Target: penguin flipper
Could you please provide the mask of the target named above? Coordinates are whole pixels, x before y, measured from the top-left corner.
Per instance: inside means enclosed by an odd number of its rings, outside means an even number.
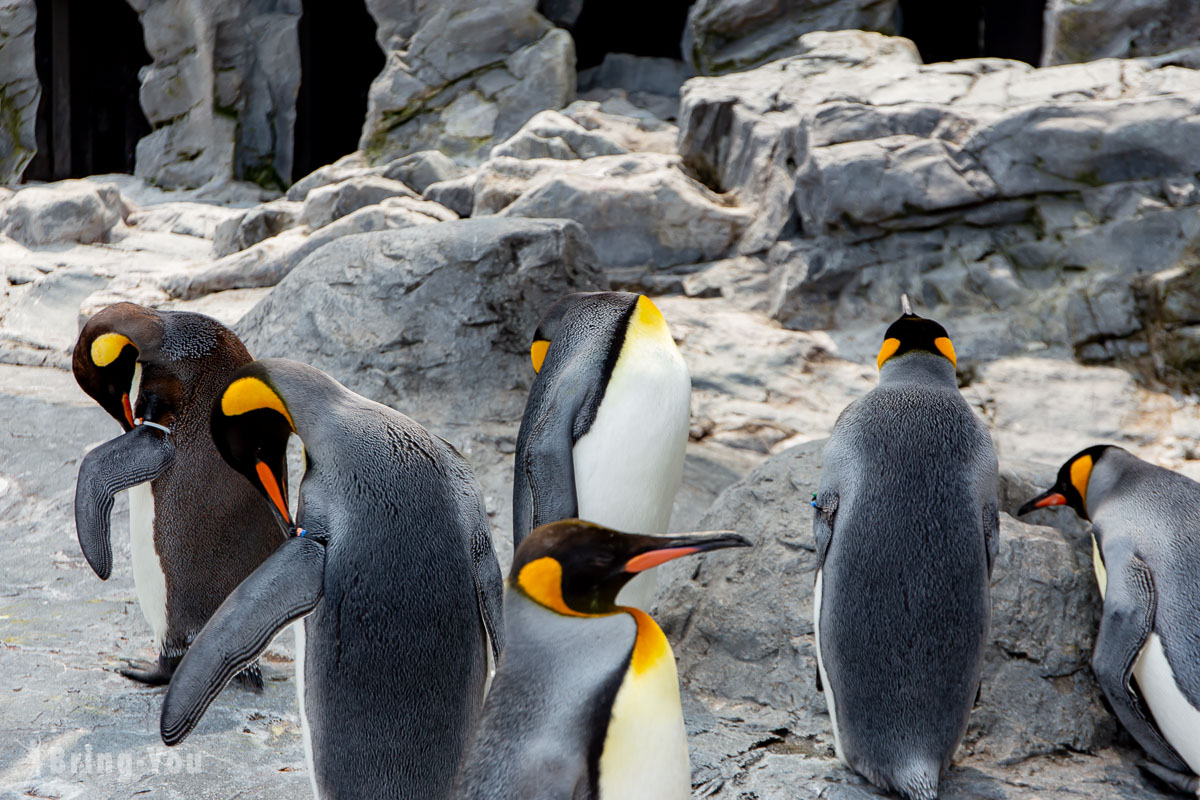
[[[498,664],[504,643],[503,606],[504,582],[492,541],[490,526],[485,515],[481,524],[473,533],[471,545],[471,553],[477,597],[480,613],[491,645],[494,661]]]
[[[103,581],[111,575],[112,555],[110,532],[110,517],[115,494],[157,477],[172,463],[176,450],[169,437],[156,428],[148,426],[138,426],[118,437],[96,447],[83,459],[78,473],[75,497],[75,522],[82,551],[89,564]]]
[[[1116,559],[1111,557],[1103,613],[1092,661],[1094,673],[1120,722],[1155,761],[1174,772],[1189,773],[1188,767],[1158,730],[1148,709],[1131,687],[1133,669],[1139,653],[1152,630],[1156,601],[1150,569],[1137,555],[1130,555],[1125,563],[1116,569]]]
[[[581,380],[564,375],[559,378],[563,389],[557,392],[549,411],[537,420],[526,443],[523,462],[519,467],[524,470],[531,498],[530,530],[549,523],[578,516],[578,502],[575,484],[573,449],[575,442],[576,417],[585,404],[586,392],[581,390],[567,391],[567,387],[581,386]]]
[[[1152,762],[1144,761],[1139,761],[1137,765],[1145,772],[1151,775],[1171,788],[1188,795],[1200,797],[1200,778],[1187,773],[1183,773],[1172,771]]]
[[[280,629],[315,609],[323,593],[325,546],[310,538],[293,537],[283,543],[225,599],[194,640],[172,678],[163,707],[160,724],[161,739],[169,746],[181,742],[193,729],[209,705],[234,675],[252,663]]]
[[[819,572],[822,568],[833,536],[834,522],[839,500],[839,496],[836,491],[826,489],[817,493],[812,500],[813,514],[813,530],[816,548],[817,562],[815,569]]]

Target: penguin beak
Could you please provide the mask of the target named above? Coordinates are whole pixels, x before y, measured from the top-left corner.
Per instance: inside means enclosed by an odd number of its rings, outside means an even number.
[[[701,552],[732,547],[750,547],[752,543],[743,537],[731,531],[716,531],[714,532],[692,533],[673,536],[657,537],[661,543],[630,558],[625,564],[624,571],[635,574],[652,568],[677,558]]]
[[[1055,488],[1051,488],[1042,494],[1032,499],[1021,506],[1017,513],[1019,516],[1024,515],[1034,510],[1047,507],[1067,504],[1067,498]]]
[[[293,527],[292,521],[282,489],[282,485],[268,466],[263,461],[259,460],[255,464],[256,473],[264,489],[275,508],[280,514],[289,529]]]
[[[129,393],[127,392],[122,395],[122,406],[126,421],[131,430],[135,426]]]

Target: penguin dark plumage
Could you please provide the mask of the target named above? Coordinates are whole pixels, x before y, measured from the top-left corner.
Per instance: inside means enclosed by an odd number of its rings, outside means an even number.
[[[889,327],[879,354],[880,385],[842,411],[825,451],[813,522],[818,559],[814,605],[817,660],[840,759],[879,786],[916,800],[935,799],[940,776],[962,740],[978,689],[990,617],[989,578],[998,538],[997,465],[990,435],[957,389],[954,349],[944,327],[907,312]]]
[[[618,592],[635,575],[674,558],[715,549],[750,545],[744,538],[727,532],[670,536],[629,535],[572,518],[538,528],[516,549],[505,602],[506,647],[454,795],[459,800],[686,800],[691,794],[690,768],[674,656],[660,628],[644,611],[615,605]]]
[[[352,393],[320,370],[282,358],[251,362],[232,377],[212,412],[213,437],[223,456],[259,490],[283,527],[296,533],[233,592],[197,638],[173,678],[162,712],[161,735],[169,746],[186,737],[229,676],[255,657],[281,628],[297,619],[297,688],[314,791],[317,798],[404,798],[434,800],[448,796],[466,741],[480,714],[491,658],[500,652],[502,583],[481,491],[467,461],[452,447],[401,413]],[[286,442],[294,432],[305,445],[305,465],[295,522],[286,504]]]
[[[222,460],[212,440],[209,424],[212,405],[231,373],[252,359],[236,335],[211,317],[187,312],[157,311],[130,303],[119,303],[97,313],[83,327],[73,353],[73,372],[80,386],[120,423],[126,433],[92,450],[81,463],[75,498],[76,524],[81,547],[91,566],[103,580],[110,576],[112,563],[109,517],[115,493],[129,488],[133,570],[139,601],[161,655],[156,666],[146,668],[130,664],[123,675],[148,684],[165,684],[186,648],[224,598],[283,541],[283,534],[252,488]],[[248,685],[262,688],[256,667],[243,676]]]
[[[1047,506],[1066,505],[1092,524],[1093,562],[1104,608],[1092,661],[1095,674],[1117,717],[1156,763],[1142,766],[1174,788],[1200,797],[1200,572],[1200,484],[1184,476],[1146,462],[1117,446],[1095,445],[1076,454],[1061,467],[1055,486],[1021,506],[1020,515]]]
[[[517,440],[514,483],[514,546],[535,527],[562,519],[578,517],[619,530],[640,533],[667,532],[675,496],[680,485],[690,422],[690,375],[662,315],[649,297],[621,292],[567,294],[547,311],[536,330],[530,356],[538,374],[530,391]],[[653,573],[647,573],[628,585],[623,601],[647,609],[654,599]]]

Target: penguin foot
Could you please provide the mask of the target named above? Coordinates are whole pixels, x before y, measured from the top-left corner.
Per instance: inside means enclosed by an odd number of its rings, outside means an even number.
[[[258,662],[256,661],[248,667],[237,674],[234,679],[240,688],[261,694],[264,688],[264,682]]]
[[[1139,761],[1138,765],[1142,770],[1178,792],[1195,797],[1200,797],[1200,777],[1172,770],[1150,761]]]
[[[122,659],[128,666],[117,671],[122,675],[132,680],[151,686],[167,685],[181,658],[160,655],[155,665],[142,660]]]

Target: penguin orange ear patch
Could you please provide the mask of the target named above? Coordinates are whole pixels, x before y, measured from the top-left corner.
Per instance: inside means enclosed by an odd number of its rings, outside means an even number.
[[[939,337],[934,340],[934,344],[940,353],[948,359],[956,368],[956,354],[951,340],[947,337]]]
[[[562,566],[554,557],[544,556],[523,566],[517,578],[518,583],[528,596],[540,604],[561,614],[572,616],[590,616],[573,610],[567,606],[562,594]]]
[[[1085,508],[1086,508],[1087,489],[1090,476],[1093,466],[1093,458],[1089,455],[1085,455],[1073,461],[1070,467],[1070,479],[1072,484],[1079,494]]]
[[[105,367],[115,362],[126,346],[135,346],[129,338],[121,334],[113,332],[109,332],[101,335],[92,342],[90,352],[92,362],[98,367]]]
[[[221,399],[221,411],[226,416],[236,416],[260,409],[271,409],[283,415],[295,433],[295,425],[282,400],[277,393],[259,378],[248,376],[234,381],[225,391]]]
[[[539,373],[551,342],[544,340],[538,340],[533,342],[530,349],[532,363],[535,372]]]
[[[901,344],[899,338],[887,338],[884,341],[877,357],[877,364],[879,368],[893,355],[897,352]]]

